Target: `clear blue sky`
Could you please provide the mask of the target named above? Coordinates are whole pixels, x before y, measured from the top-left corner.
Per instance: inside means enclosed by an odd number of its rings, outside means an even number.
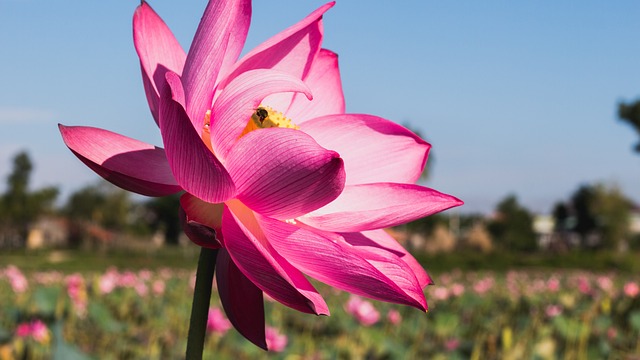
[[[640,203],[640,155],[632,153],[632,145],[639,139],[629,126],[617,121],[616,103],[640,97],[640,3],[636,1],[511,2],[503,1],[339,1],[325,16],[325,46],[339,54],[348,112],[375,114],[416,128],[433,144],[434,168],[427,185],[458,196],[467,203],[460,211],[490,211],[507,193],[514,193],[533,211],[548,212],[555,201],[565,198],[581,184],[601,181],[616,183],[634,200]],[[10,168],[10,159],[20,149],[28,150],[35,164],[33,186],[60,185],[64,195],[98,178],[71,154],[60,139],[56,124],[98,126],[161,146],[161,140],[146,105],[131,34],[131,19],[138,1],[70,1],[0,0],[0,65],[2,73],[0,84],[0,191]],[[305,16],[324,1],[256,0],[247,50]],[[173,30],[180,42],[187,48],[205,5],[204,1],[179,2],[166,0],[149,2]]]

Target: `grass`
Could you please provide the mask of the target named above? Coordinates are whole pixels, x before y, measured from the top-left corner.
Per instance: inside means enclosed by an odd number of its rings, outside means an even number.
[[[522,269],[579,269],[595,271],[614,271],[628,273],[640,273],[640,262],[636,261],[640,256],[638,252],[621,253],[606,251],[597,252],[589,251],[579,251],[563,254],[541,253],[520,253],[498,252],[487,254],[470,251],[457,251],[444,254],[416,254],[417,258],[428,271],[438,273],[455,269],[476,271],[480,270],[503,271]],[[165,267],[180,269],[195,269],[200,250],[195,246],[173,247],[169,246],[145,251],[119,250],[115,249],[103,251],[77,250],[44,250],[28,251],[22,250],[4,251],[0,253],[0,264],[13,264],[27,272],[54,270],[66,272],[85,271],[103,271],[113,266],[123,269],[155,269]]]

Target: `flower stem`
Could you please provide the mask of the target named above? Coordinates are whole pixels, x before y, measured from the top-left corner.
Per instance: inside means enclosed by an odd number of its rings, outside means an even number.
[[[186,359],[190,360],[195,359],[202,359],[210,299],[211,297],[213,276],[215,268],[218,250],[201,247],[196,274],[196,280],[187,342]]]

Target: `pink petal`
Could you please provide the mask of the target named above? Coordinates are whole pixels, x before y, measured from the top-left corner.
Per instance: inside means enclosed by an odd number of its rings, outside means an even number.
[[[180,199],[181,220],[184,232],[193,242],[200,246],[211,248],[219,248],[221,244],[222,232],[221,232],[223,204],[214,204],[203,201],[196,197],[188,193],[184,193]]]
[[[166,196],[182,190],[172,175],[164,150],[149,144],[105,130],[91,127],[73,126],[58,125],[65,143],[69,148],[79,159],[102,177],[121,188],[147,196]]]
[[[428,285],[432,285],[433,281],[424,269],[416,259],[401,245],[388,233],[384,230],[380,229],[381,230],[375,230],[362,232],[362,237],[345,236],[345,240],[355,247],[359,247],[364,249],[373,248],[377,248],[382,249],[400,257],[402,260],[410,266],[417,278],[422,288]]]
[[[410,131],[403,127],[385,119],[369,115],[344,114],[327,116],[310,120],[300,125],[301,130],[306,132],[314,138],[321,146],[339,152],[344,159],[348,185],[381,182],[415,183],[422,173],[430,149],[430,145]]]
[[[218,252],[216,267],[216,280],[220,299],[226,314],[228,318],[233,325],[243,336],[262,349],[267,350],[267,346],[265,336],[265,321],[263,299],[262,291],[257,287],[246,277],[242,273],[234,263],[226,250],[222,249]]]
[[[338,154],[320,147],[311,137],[298,130],[282,128],[268,128],[250,132],[241,138],[227,158],[227,168],[237,186],[239,199],[253,210],[266,216],[282,219],[295,218],[319,208],[335,199],[343,189],[345,176],[342,161]]]
[[[299,125],[308,120],[314,118],[332,114],[343,114],[345,111],[345,104],[338,64],[338,55],[326,49],[321,49],[313,62],[309,73],[304,80],[311,90],[314,97],[312,102],[296,93],[292,102],[285,114],[297,124]],[[265,100],[264,104],[269,105],[269,101]]]
[[[300,80],[283,72],[261,69],[246,72],[236,78],[217,98],[212,110],[211,131],[211,141],[213,150],[221,159],[225,159],[230,149],[235,143],[260,103],[267,95],[278,92],[302,92],[311,99],[309,88]]]
[[[226,203],[222,219],[223,225],[222,229],[224,241],[224,245],[234,262],[242,272],[246,276],[257,286],[273,298],[285,305],[302,312],[329,315],[328,307],[322,298],[304,276],[276,252],[268,243],[252,211],[237,200],[232,200]]]
[[[237,58],[244,44],[249,25],[251,13],[251,4],[249,0],[213,0],[208,3],[195,35],[187,57],[182,76],[184,85],[186,111],[199,134],[203,127],[205,114],[211,106],[219,72],[222,67],[228,68]]]
[[[414,269],[396,254],[386,249],[375,246],[371,246],[365,241],[371,241],[362,233],[340,233],[345,244],[349,244],[350,248],[356,253],[374,266],[421,305],[420,310],[427,310],[427,304],[424,296],[423,287],[415,273]]]
[[[411,269],[397,257],[374,257],[367,253],[368,257],[376,260],[369,262],[357,253],[360,251],[335,236],[331,237],[303,229],[294,225],[264,217],[258,217],[260,225],[269,242],[279,253],[296,267],[308,275],[331,286],[356,294],[379,300],[409,305],[425,310],[426,304],[422,290]]]
[[[304,79],[309,71],[310,65],[320,48],[323,36],[323,31],[321,21],[322,15],[336,3],[331,2],[317,9],[300,22],[277,34],[248,53],[237,63],[234,69],[226,79],[222,80],[221,87],[223,88],[236,77],[246,71],[254,69],[273,69],[287,72],[300,79]]]
[[[184,190],[207,202],[216,203],[225,201],[235,194],[235,187],[230,176],[224,167],[203,142],[189,120],[181,104],[184,98],[179,77],[175,73],[167,72],[167,82],[169,86],[165,86],[160,101],[160,127],[168,161],[175,178]]]
[[[383,228],[403,224],[463,204],[460,200],[450,195],[444,194],[432,189],[411,184],[381,183],[354,185],[345,186],[344,190],[338,198],[328,205],[300,218],[303,223],[326,231],[349,232],[357,232]]]
[[[214,204],[206,202],[188,193],[184,193],[180,199],[180,204],[187,214],[189,219],[205,225],[217,231],[221,231],[222,221],[222,215],[224,207],[223,203]]]
[[[140,59],[144,86],[150,109],[157,124],[158,120],[158,109],[159,87],[165,83],[165,74],[167,70],[181,74],[186,58],[186,54],[170,30],[164,22],[146,2],[142,2],[135,11],[133,19],[133,29],[134,45]]]

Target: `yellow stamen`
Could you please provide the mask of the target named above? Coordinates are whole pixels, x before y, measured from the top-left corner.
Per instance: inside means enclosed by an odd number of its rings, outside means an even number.
[[[284,128],[299,129],[299,127],[293,123],[290,119],[286,118],[281,112],[278,112],[267,106],[260,106],[256,110],[252,115],[245,128],[240,136],[241,137],[254,130],[265,128],[277,127]]]

